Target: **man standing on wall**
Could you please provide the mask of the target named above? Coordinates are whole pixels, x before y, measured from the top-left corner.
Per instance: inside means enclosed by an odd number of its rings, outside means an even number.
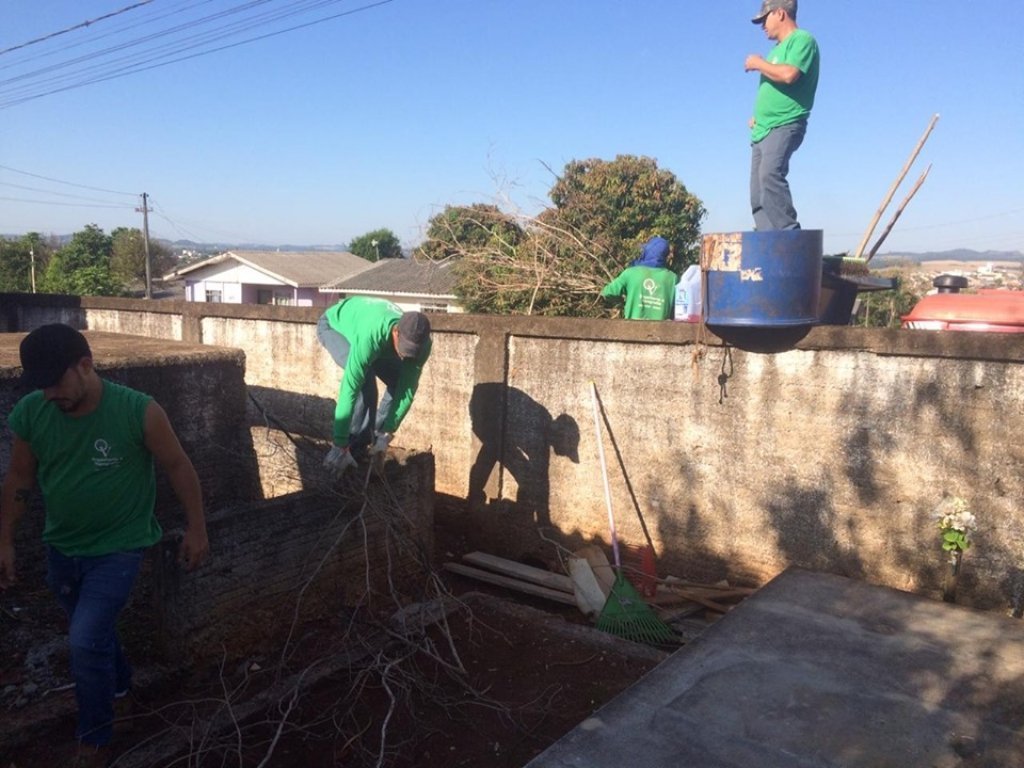
[[[178,559],[191,571],[209,554],[200,482],[163,409],[150,396],[100,378],[94,368],[91,350],[84,336],[67,325],[55,324],[38,327],[20,343],[23,382],[34,389],[14,406],[8,419],[13,436],[10,464],[0,496],[0,589],[15,582],[14,526],[28,509],[37,478],[46,508],[43,539],[47,546],[48,584],[68,616],[72,669],[78,710],[76,766],[104,766],[109,759],[114,699],[131,688],[131,672],[117,636],[116,622],[136,580],[145,549],[161,539],[162,530],[154,515],[156,489],[154,458],[166,472],[188,522]]]
[[[422,371],[431,351],[430,323],[422,312],[404,312],[392,302],[373,298],[356,296],[342,300],[328,309],[320,318],[317,329],[317,338],[343,372],[335,410],[332,437],[333,445],[322,463],[336,476],[340,476],[368,453],[383,453],[411,407]],[[377,377],[384,382],[386,389],[378,407]]]
[[[766,58],[753,54],[746,57],[745,70],[760,72],[760,79],[753,116],[750,120],[752,151],[750,186],[751,205],[756,230],[800,229],[787,178],[790,159],[803,141],[818,82],[820,57],[817,43],[810,33],[797,27],[797,0],[763,0],[760,10],[751,22],[762,26],[767,37],[777,43]]]

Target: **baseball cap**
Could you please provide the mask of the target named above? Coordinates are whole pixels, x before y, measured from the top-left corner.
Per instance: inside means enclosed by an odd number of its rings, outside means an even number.
[[[422,347],[429,339],[431,330],[429,321],[426,316],[420,312],[411,311],[403,313],[398,322],[398,352],[401,357],[406,358],[418,357]]]
[[[772,11],[778,9],[784,9],[790,17],[795,18],[797,11],[797,0],[763,0],[760,10],[757,15],[752,18],[752,23],[757,24],[761,24],[766,16]]]
[[[78,331],[64,324],[48,324],[35,329],[24,338],[20,345],[20,358],[23,371],[20,383],[34,389],[41,389],[56,385],[68,369],[78,363],[82,357],[91,357],[91,350],[85,337]]]

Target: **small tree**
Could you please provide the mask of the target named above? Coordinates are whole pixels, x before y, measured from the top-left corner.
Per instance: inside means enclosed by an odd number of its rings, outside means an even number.
[[[31,254],[30,249],[23,239],[17,240],[0,239],[0,292],[29,292],[31,288]]]
[[[513,248],[523,241],[524,233],[514,217],[501,211],[498,207],[490,204],[475,204],[468,206],[446,206],[443,211],[430,219],[425,240],[419,247],[418,254],[428,259],[440,261],[473,250],[484,250],[490,247]]]
[[[381,259],[402,257],[402,251],[400,243],[396,235],[390,229],[382,228],[365,234],[352,240],[349,245],[348,251],[369,261],[377,261]]]
[[[110,269],[112,276],[126,287],[146,281],[146,251],[143,233],[137,228],[118,227],[111,234],[111,248]],[[157,240],[150,240],[150,269],[151,277],[156,278],[174,269],[176,262],[173,252],[166,244]]]
[[[911,311],[921,297],[914,293],[904,288],[902,280],[897,275],[897,283],[894,289],[861,294],[862,309],[859,318],[855,324],[866,327],[885,328],[897,328],[901,327],[903,317]]]

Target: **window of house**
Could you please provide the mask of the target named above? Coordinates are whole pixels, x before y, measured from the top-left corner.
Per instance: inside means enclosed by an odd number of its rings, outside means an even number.
[[[222,303],[222,292],[219,290],[213,290],[207,289],[205,293],[205,299],[207,303]]]
[[[257,289],[256,294],[256,303],[260,305],[268,305],[274,303],[276,303],[273,291],[269,289]]]
[[[424,313],[448,313],[448,305],[445,303],[422,303],[420,311]]]

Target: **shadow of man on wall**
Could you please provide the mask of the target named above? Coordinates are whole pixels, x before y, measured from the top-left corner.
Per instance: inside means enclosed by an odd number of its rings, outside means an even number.
[[[514,529],[523,526],[534,530],[539,526],[549,526],[550,466],[552,454],[579,464],[579,428],[573,417],[563,413],[554,419],[546,408],[519,389],[496,382],[479,384],[474,387],[469,406],[473,433],[480,442],[479,450],[470,472],[468,498],[470,512],[475,515],[486,510],[510,516],[507,521]],[[513,478],[517,489],[514,500],[507,498],[506,472]],[[499,530],[494,518],[487,521],[493,535],[512,532],[503,524]]]

